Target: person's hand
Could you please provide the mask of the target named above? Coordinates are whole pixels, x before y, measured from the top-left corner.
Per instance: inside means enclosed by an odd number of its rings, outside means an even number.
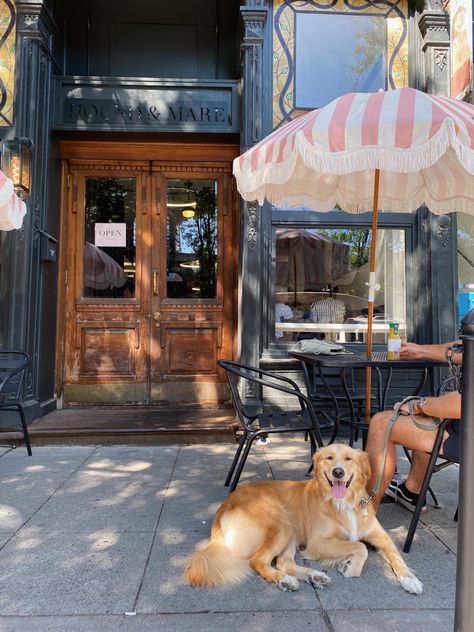
[[[425,357],[422,345],[419,345],[415,343],[409,342],[402,342],[400,350],[400,359],[421,359]]]

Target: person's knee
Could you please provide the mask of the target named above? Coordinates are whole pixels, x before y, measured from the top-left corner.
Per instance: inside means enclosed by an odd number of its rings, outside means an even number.
[[[390,411],[383,411],[375,414],[372,418],[370,422],[369,429],[369,435],[375,435],[384,434],[391,416]]]

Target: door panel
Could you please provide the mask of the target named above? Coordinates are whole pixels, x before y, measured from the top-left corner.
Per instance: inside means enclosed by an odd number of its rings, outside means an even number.
[[[217,368],[217,359],[232,356],[234,303],[233,268],[236,258],[233,249],[233,203],[231,185],[231,163],[178,163],[138,161],[83,161],[76,159],[68,162],[71,184],[69,192],[67,269],[65,273],[66,293],[64,391],[66,403],[101,403],[181,401],[218,402],[228,398],[224,378]]]

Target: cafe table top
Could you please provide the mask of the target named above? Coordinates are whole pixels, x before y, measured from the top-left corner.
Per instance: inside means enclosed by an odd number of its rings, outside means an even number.
[[[405,359],[391,360],[387,359],[387,352],[383,351],[374,352],[369,356],[365,353],[323,354],[316,354],[308,352],[297,352],[289,351],[289,356],[307,363],[314,364],[325,367],[345,368],[343,367],[358,368],[376,367],[380,369],[388,368],[419,369],[442,367],[447,366],[447,361],[432,360],[427,358],[419,359]]]

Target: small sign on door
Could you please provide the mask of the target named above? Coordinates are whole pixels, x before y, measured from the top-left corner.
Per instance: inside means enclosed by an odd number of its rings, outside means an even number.
[[[95,223],[95,245],[101,247],[126,247],[126,223]]]

